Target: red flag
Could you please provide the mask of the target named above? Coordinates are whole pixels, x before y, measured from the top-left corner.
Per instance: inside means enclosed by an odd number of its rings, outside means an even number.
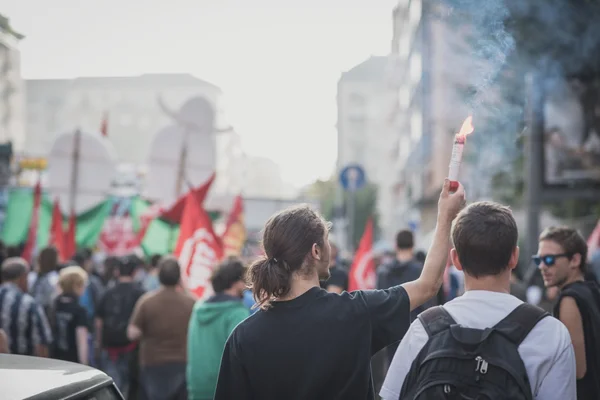
[[[103,137],[108,137],[108,113],[107,111],[104,115],[104,116],[101,123],[100,131]]]
[[[39,219],[39,213],[41,202],[41,183],[39,178],[34,188],[34,200],[30,222],[30,225],[26,244],[22,254],[22,257],[29,262],[32,262],[32,257],[37,245],[37,238]]]
[[[222,240],[224,248],[225,255],[231,255],[240,256],[246,239],[246,231],[244,222],[243,205],[243,199],[241,195],[237,195],[235,199],[231,212],[228,218],[224,232],[222,236]]]
[[[49,244],[54,246],[58,250],[59,258],[61,262],[68,261],[65,252],[65,238],[63,230],[63,219],[58,199],[56,199],[53,205],[52,217],[50,231],[50,235]]]
[[[180,197],[176,202],[176,203],[166,210],[161,213],[160,218],[168,222],[175,223],[181,223],[182,218],[187,199],[188,194],[190,193],[194,195],[198,204],[202,205],[209,190],[215,178],[215,173],[213,173],[205,183],[198,187],[190,190],[186,195]]]
[[[187,196],[181,222],[179,235],[174,254],[178,257],[182,272],[182,279],[185,286],[199,299],[206,299],[212,292],[212,288],[209,282],[212,272],[223,256],[223,249],[221,240],[214,232],[210,217],[198,201],[194,193],[190,192]]]
[[[67,231],[65,235],[64,243],[65,253],[65,258],[68,259],[72,258],[75,254],[77,250],[76,243],[76,216],[74,211],[71,212],[69,219],[68,227]]]
[[[373,242],[373,222],[371,218],[369,218],[366,224],[365,229],[357,250],[351,267],[349,273],[349,291],[370,289],[374,289],[376,286],[376,274],[372,248]]]

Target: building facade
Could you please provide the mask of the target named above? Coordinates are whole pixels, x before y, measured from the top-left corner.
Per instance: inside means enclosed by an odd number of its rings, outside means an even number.
[[[0,15],[0,143],[12,143],[13,151],[21,151],[25,144],[25,89],[20,70],[20,54],[18,48],[19,41],[25,37],[11,29],[8,18]]]
[[[391,175],[395,165],[395,156],[394,152],[396,139],[393,115],[397,94],[390,85],[389,73],[390,69],[390,58],[386,56],[371,56],[362,63],[343,73],[338,83],[337,103],[338,115],[337,123],[338,143],[337,173],[350,164],[358,164],[364,168],[368,182],[378,186],[377,209],[379,216],[379,224],[384,238],[391,238],[393,204],[390,194],[394,179]],[[337,232],[338,237],[343,236],[342,232]],[[344,237],[340,242],[346,242]]]
[[[394,178],[396,182],[392,185],[393,223],[396,229],[409,228],[415,230],[419,245],[428,246],[436,221],[438,195],[444,179],[447,175],[454,136],[464,119],[471,111],[461,95],[461,89],[469,86],[469,61],[464,29],[453,27],[449,22],[437,17],[444,14],[443,5],[419,0],[400,0],[393,12],[393,30],[391,58],[393,71],[390,75],[390,82],[399,96],[394,118],[395,130],[398,138],[395,159]],[[465,161],[461,173],[461,182],[466,182],[469,171]],[[466,152],[473,150],[466,146]]]
[[[174,110],[179,110],[184,103],[191,98],[200,96],[206,98],[214,107],[218,117],[220,104],[221,90],[214,85],[188,74],[145,74],[140,76],[124,77],[87,77],[72,79],[38,79],[26,81],[27,103],[27,133],[26,148],[27,156],[41,157],[45,156],[57,135],[77,128],[93,133],[99,134],[103,121],[107,120],[107,133],[116,150],[120,163],[142,164],[146,161],[152,140],[159,130],[173,122],[162,105]]]

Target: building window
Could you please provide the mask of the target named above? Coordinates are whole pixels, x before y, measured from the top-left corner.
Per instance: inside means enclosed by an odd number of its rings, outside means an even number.
[[[409,13],[409,17],[410,25],[413,26],[417,26],[421,19],[422,11],[422,5],[421,0],[412,0],[410,6]]]
[[[410,32],[404,32],[401,36],[399,42],[399,47],[398,51],[400,57],[408,57],[410,50],[410,43],[411,37]]]
[[[412,114],[410,119],[410,123],[411,139],[414,144],[421,138],[422,134],[422,115],[420,111],[415,110]]]
[[[400,89],[399,92],[399,108],[404,109],[408,107],[410,103],[410,91],[408,87],[403,85]]]
[[[422,74],[422,58],[420,52],[414,52],[410,59],[410,81],[414,84],[420,81]]]

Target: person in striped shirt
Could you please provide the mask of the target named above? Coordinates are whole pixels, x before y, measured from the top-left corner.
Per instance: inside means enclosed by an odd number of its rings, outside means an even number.
[[[27,278],[30,267],[26,260],[19,258],[8,258],[3,262],[1,267],[2,285],[0,285],[0,328],[7,334],[9,347],[11,354],[30,355],[48,357],[48,348],[52,340],[51,330],[43,308],[27,292]]]

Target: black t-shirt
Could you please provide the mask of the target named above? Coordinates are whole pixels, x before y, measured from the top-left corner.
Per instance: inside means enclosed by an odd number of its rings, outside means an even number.
[[[113,287],[106,291],[99,304],[96,310],[96,317],[102,320],[102,343],[104,347],[121,347],[129,345],[131,343],[127,337],[127,327],[136,303],[144,293],[139,284],[132,282],[119,282]]]
[[[598,358],[600,354],[600,289],[598,285],[595,281],[578,281],[565,286],[562,290],[554,309],[554,316],[559,319],[560,301],[565,297],[571,297],[575,300],[581,315],[584,333],[585,350],[586,358],[586,373],[583,378],[577,380],[577,400],[596,400],[600,399],[600,382],[598,378],[600,371],[600,363]]]
[[[55,299],[53,313],[52,311],[54,338],[55,338],[52,349],[52,357],[57,359],[75,362],[79,362],[79,359],[76,336],[76,331],[78,327],[87,327],[88,323],[86,311],[79,303],[77,297],[65,294],[61,294]]]
[[[326,290],[329,285],[339,286],[343,290],[348,290],[348,276],[346,272],[339,267],[335,266],[329,269],[330,273],[330,277],[326,280],[320,281],[320,287]]]
[[[216,400],[245,399],[267,400],[374,399],[374,393],[370,367],[371,356],[390,344],[401,340],[409,326],[409,298],[404,288],[398,286],[387,290],[373,290],[336,294],[315,287],[293,300],[274,303],[273,308],[259,311],[238,325],[229,337],[224,350],[215,398]]]

